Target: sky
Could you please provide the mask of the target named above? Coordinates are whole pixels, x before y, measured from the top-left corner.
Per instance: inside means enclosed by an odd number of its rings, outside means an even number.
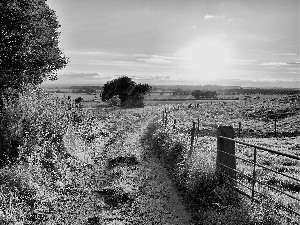
[[[208,84],[265,87],[287,87],[300,88],[299,29],[299,0],[150,0],[48,0],[47,4],[55,11],[61,25],[60,46],[64,53],[70,61],[64,69],[58,71],[58,80],[54,82],[47,81],[43,84],[102,84],[108,81],[124,75],[128,76],[138,83],[161,84],[188,84],[203,85]]]

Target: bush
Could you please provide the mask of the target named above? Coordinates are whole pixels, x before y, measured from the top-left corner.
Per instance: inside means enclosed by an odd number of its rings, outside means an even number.
[[[83,98],[81,97],[79,97],[74,100],[76,104],[80,104],[83,100]]]
[[[14,162],[19,159],[29,157],[36,150],[35,146],[39,146],[45,149],[52,149],[52,156],[56,151],[60,152],[64,150],[62,138],[68,128],[72,112],[69,108],[69,101],[62,101],[56,97],[48,95],[41,89],[28,86],[23,94],[19,94],[19,98],[15,99],[9,99],[5,101],[5,106],[2,112],[0,126],[1,132],[0,136],[2,141],[0,146],[1,148],[0,160],[2,165],[9,162]],[[40,152],[41,156],[49,156],[49,152],[43,151],[45,152]]]
[[[119,99],[118,95],[114,95],[108,102],[108,104],[111,108],[112,107],[120,106],[121,102],[120,97]]]

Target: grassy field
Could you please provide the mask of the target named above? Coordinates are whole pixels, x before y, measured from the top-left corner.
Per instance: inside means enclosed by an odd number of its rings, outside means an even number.
[[[256,206],[246,199],[240,200],[239,204],[233,199],[227,199],[228,190],[218,186],[218,182],[214,178],[216,159],[216,128],[220,125],[232,125],[237,133],[238,122],[242,121],[242,140],[250,143],[299,156],[300,146],[299,132],[300,128],[300,111],[297,103],[291,103],[288,99],[272,101],[268,98],[263,101],[250,101],[246,103],[238,101],[226,102],[203,102],[199,108],[182,108],[178,110],[171,105],[164,106],[168,110],[167,125],[161,122],[162,117],[152,134],[154,138],[153,145],[159,149],[157,154],[164,158],[164,162],[169,169],[172,177],[184,193],[190,193],[187,201],[200,206],[206,210],[200,212],[195,212],[194,216],[208,224],[218,224],[221,218],[229,220],[228,224],[264,224],[268,223],[273,224],[298,224],[300,220],[296,215],[291,215],[295,222],[286,220],[283,216],[289,216],[289,213],[281,209],[282,204],[300,213],[299,202],[277,193],[271,189],[256,185],[256,188],[265,193],[269,197]],[[258,163],[268,166],[276,171],[286,173],[293,177],[297,178],[300,171],[300,162],[263,152],[258,152]],[[261,182],[277,188],[299,198],[300,188],[300,183],[264,169],[257,168],[257,177]],[[277,130],[280,137],[274,138],[274,121],[268,118],[268,113],[271,110],[276,113],[288,111],[296,113],[278,121]],[[190,157],[187,157],[190,148],[192,121],[198,121],[199,118],[199,131],[195,140],[193,151]],[[234,217],[231,212],[233,206],[238,204],[242,209],[245,205],[248,213],[244,213],[244,219],[237,222],[238,218]],[[244,158],[253,160],[253,150],[237,145],[237,155]],[[240,160],[237,165],[238,170],[251,177],[253,168]],[[218,219],[211,220],[218,209],[222,211]],[[251,183],[242,176],[238,177],[250,187]],[[176,118],[175,130],[173,122]],[[195,202],[195,198],[201,200]]]
[[[220,125],[232,125],[237,132],[238,122],[242,121],[241,140],[299,156],[300,148],[300,140],[297,132],[300,128],[299,102],[294,103],[286,99],[271,101],[274,96],[256,101],[217,100],[159,101],[146,101],[146,104],[155,103],[155,105],[137,109],[108,108],[106,103],[94,101],[96,96],[79,93],[56,93],[50,95],[35,93],[30,90],[17,101],[8,106],[5,121],[10,125],[0,124],[11,144],[17,142],[20,155],[16,163],[7,165],[0,169],[0,224],[91,224],[93,220],[107,224],[111,222],[142,224],[164,214],[164,205],[172,211],[165,195],[166,185],[158,185],[156,178],[158,169],[144,159],[155,154],[164,166],[192,215],[195,224],[237,224],[253,225],[274,224],[300,224],[298,218],[294,217],[294,222],[287,222],[280,214],[287,215],[276,204],[269,200],[259,204],[255,204],[239,195],[231,189],[226,178],[217,176],[215,172],[216,166],[216,128]],[[264,153],[258,153],[258,162],[277,171],[284,172],[296,177],[299,175],[299,163]],[[281,189],[295,196],[299,196],[299,184],[272,173],[258,169],[257,174],[261,181]],[[270,111],[293,113],[278,120],[278,138],[273,137],[274,121],[268,116]],[[263,190],[269,197],[300,211],[299,205],[269,190]],[[190,146],[192,121],[200,122],[192,153]],[[253,150],[237,145],[237,154],[248,159],[253,159]],[[70,106],[72,101],[62,100],[62,97],[70,95],[72,100],[82,96],[84,109]],[[93,194],[94,190],[105,192],[102,188],[107,188],[112,193],[106,201]],[[238,161],[238,169],[251,176],[252,166]],[[131,165],[113,170],[108,168],[122,160]],[[162,123],[162,113],[166,108],[168,112],[167,123]],[[199,107],[186,107],[191,103],[199,103]],[[171,218],[166,217],[165,223],[173,223]],[[249,185],[248,179],[238,177]]]
[[[191,104],[202,102],[228,101],[232,100],[236,101],[236,98],[241,101],[244,102],[245,95],[218,95],[218,100],[213,99],[211,100],[196,100],[190,95],[184,95],[178,96],[168,95],[164,94],[164,95],[152,94],[145,96],[145,105],[153,106],[157,105],[178,104],[188,104],[193,103]],[[84,102],[82,107],[93,108],[102,107],[106,104],[101,103],[101,97],[97,94],[75,93],[71,92],[75,89],[69,89],[63,88],[59,89],[61,93],[55,93],[56,89],[44,89],[52,94],[61,98],[64,97],[70,96],[72,100],[82,96]],[[262,99],[275,99],[283,96],[277,95],[258,95]],[[257,100],[247,100],[247,102],[255,101]],[[257,96],[256,95],[251,97],[253,98]]]

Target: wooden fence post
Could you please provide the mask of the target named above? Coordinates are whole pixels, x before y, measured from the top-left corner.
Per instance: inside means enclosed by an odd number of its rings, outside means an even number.
[[[216,164],[217,172],[225,173],[230,177],[234,179],[235,179],[236,175],[236,171],[235,173],[236,168],[235,147],[235,142],[230,140],[226,140],[219,137],[221,136],[233,139],[234,137],[234,130],[232,126],[219,126],[217,130],[217,153]]]
[[[277,137],[277,118],[275,116],[275,122],[274,120],[275,124],[274,131],[275,137]]]
[[[239,122],[238,125],[239,125],[238,136],[240,139],[241,135],[241,122]]]
[[[165,127],[167,124],[168,117],[167,114],[167,110],[165,110]]]
[[[196,131],[195,127],[195,123],[193,120],[193,126],[191,132],[191,144],[190,148],[189,157],[191,156],[193,149],[194,140],[195,136],[195,129]]]

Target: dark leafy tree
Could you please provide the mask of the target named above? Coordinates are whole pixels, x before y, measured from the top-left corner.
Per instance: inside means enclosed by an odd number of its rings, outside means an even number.
[[[192,96],[197,99],[200,99],[198,98],[202,97],[203,92],[199,90],[195,90],[193,91],[192,92]]]
[[[144,99],[145,95],[149,94],[151,89],[151,87],[147,84],[139,84],[135,85],[133,89],[132,89],[126,102],[126,106],[129,107],[144,107]]]
[[[106,101],[110,99],[115,95],[119,96],[120,101],[122,106],[126,101],[131,91],[135,85],[135,82],[131,80],[132,79],[126,76],[123,76],[116,79],[110,81],[105,84],[102,88],[103,89],[102,96],[102,101]]]
[[[136,84],[133,88],[130,93],[130,96],[133,96],[137,94],[141,94],[145,95],[149,93],[151,89],[151,88],[152,87],[147,84]]]
[[[102,87],[103,90],[101,98],[102,98],[102,101],[106,101],[110,100],[113,96],[117,96],[119,97],[121,106],[128,106],[134,104],[138,101],[143,101],[145,95],[150,92],[151,88],[148,84],[137,84],[128,77],[127,76],[123,76],[108,82]]]
[[[119,97],[115,95],[115,96],[112,97],[109,101],[109,106],[113,107],[120,106],[120,101]]]
[[[17,90],[21,90],[24,85],[29,84],[38,85],[47,79],[53,80],[57,79],[56,72],[67,64],[68,60],[63,54],[58,45],[59,41],[58,39],[60,34],[58,30],[60,26],[54,11],[49,8],[45,0],[1,0],[0,3],[0,87],[0,95],[3,95],[7,89],[11,88]]]

